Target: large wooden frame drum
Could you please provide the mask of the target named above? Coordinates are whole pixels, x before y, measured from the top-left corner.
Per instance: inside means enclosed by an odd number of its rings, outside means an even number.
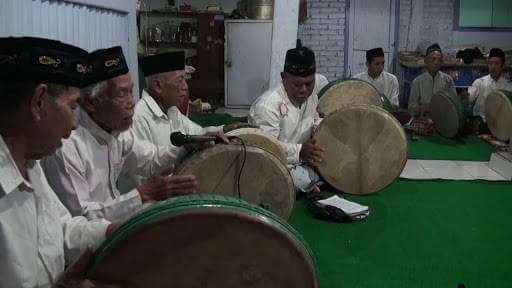
[[[88,268],[87,277],[92,280],[108,283],[124,283],[138,287],[153,288],[168,287],[181,288],[198,287],[221,288],[238,287],[271,288],[276,287],[317,288],[316,271],[313,255],[306,242],[292,227],[283,220],[262,208],[234,198],[214,195],[192,195],[172,198],[142,211],[126,222],[109,237],[96,252]]]
[[[400,174],[404,167],[407,160],[407,140],[405,132],[398,121],[389,113],[383,109],[373,105],[353,105],[341,108],[325,117],[315,132],[315,137],[319,140],[319,145],[326,150],[324,160],[318,169],[322,177],[330,184],[341,191],[352,194],[372,194],[382,189],[394,181]]]
[[[176,175],[195,175],[197,182],[197,193],[202,194],[214,194],[239,197],[246,201],[266,208],[284,219],[288,219],[292,212],[295,200],[295,193],[292,179],[285,164],[273,154],[257,147],[245,145],[245,153],[242,145],[229,144],[231,145],[220,145],[197,152],[185,159],[175,170]],[[240,191],[238,191],[238,180],[241,169],[240,179]],[[247,157],[244,161],[244,152]]]
[[[491,132],[493,136],[502,141],[510,140],[512,136],[512,92],[504,90],[494,90],[487,96],[485,104],[485,114],[488,127]]]
[[[383,107],[383,100],[377,89],[369,83],[363,80],[350,78],[352,79],[345,79],[333,81],[324,87],[318,94],[319,99],[318,112],[324,117],[344,106],[356,104],[368,104]],[[388,104],[386,106],[391,106],[387,100]]]
[[[464,127],[465,119],[465,114],[463,105],[458,95],[450,91],[439,91],[433,95],[429,106],[430,108],[430,116],[438,133],[443,136],[448,138],[452,138],[460,135]]]

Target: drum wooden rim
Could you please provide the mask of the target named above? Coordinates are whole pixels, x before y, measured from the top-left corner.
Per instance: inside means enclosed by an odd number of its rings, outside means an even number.
[[[406,135],[401,125],[390,113],[379,107],[372,105],[365,105],[362,104],[342,107],[326,117],[321,123],[315,132],[315,136],[326,151],[324,161],[318,168],[319,174],[331,185],[337,189],[346,193],[359,195],[364,194],[371,194],[380,191],[392,183],[398,178],[406,163],[407,159],[408,144]],[[343,160],[338,159],[343,153],[343,149],[349,151],[351,146],[343,142],[357,141],[362,143],[363,139],[373,139],[375,138],[360,133],[359,139],[355,139],[351,140],[336,138],[334,134],[340,135],[341,132],[331,133],[330,126],[337,127],[336,129],[348,129],[348,131],[364,131],[363,125],[371,125],[367,123],[348,122],[340,120],[346,117],[352,117],[353,113],[360,114],[369,113],[375,115],[381,121],[384,128],[388,132],[393,132],[392,137],[397,137],[396,140],[399,145],[394,153],[389,153],[384,157],[394,157],[393,167],[387,168],[383,168],[377,171],[385,171],[390,175],[385,175],[380,178],[376,176],[375,184],[365,184],[371,180],[363,179],[362,171],[371,171],[371,170],[360,168],[367,164],[355,164],[356,170],[353,170],[350,165],[344,165]],[[366,142],[367,150],[356,149],[354,161],[372,156],[373,141],[369,144]],[[378,139],[386,139],[386,135],[378,133]],[[350,178],[351,180],[347,181],[346,175],[355,175],[356,179]],[[333,149],[333,144],[328,143],[341,143],[341,148],[338,146]],[[359,183],[358,185],[353,185],[352,181]],[[345,160],[350,155],[343,155]],[[390,163],[377,164],[383,166]],[[344,173],[348,171],[351,173]]]
[[[215,195],[194,195],[172,198],[162,203],[156,204],[142,211],[119,227],[110,237],[106,239],[95,253],[87,271],[89,279],[108,280],[102,278],[102,264],[113,252],[115,256],[115,249],[119,244],[129,240],[130,236],[139,234],[145,229],[152,229],[153,225],[163,225],[167,223],[171,225],[181,217],[199,216],[203,217],[235,217],[248,225],[258,225],[259,229],[267,229],[272,233],[278,233],[282,241],[286,241],[294,252],[300,255],[300,259],[304,260],[303,264],[307,266],[313,282],[311,287],[317,287],[316,274],[316,266],[314,255],[306,242],[296,230],[283,220],[264,209],[235,198]],[[139,250],[140,253],[145,253]]]

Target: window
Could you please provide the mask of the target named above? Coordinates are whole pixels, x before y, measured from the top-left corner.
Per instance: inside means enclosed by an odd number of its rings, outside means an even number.
[[[470,30],[475,31],[482,30],[501,31],[499,30],[511,31],[512,27],[512,1],[508,0],[457,0],[455,8],[455,30]]]

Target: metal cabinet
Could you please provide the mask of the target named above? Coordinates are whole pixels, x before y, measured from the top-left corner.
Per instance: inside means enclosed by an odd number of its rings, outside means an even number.
[[[256,98],[262,94],[269,87],[271,52],[272,20],[226,20],[225,23],[225,92],[225,106],[231,108],[246,108],[250,106]]]

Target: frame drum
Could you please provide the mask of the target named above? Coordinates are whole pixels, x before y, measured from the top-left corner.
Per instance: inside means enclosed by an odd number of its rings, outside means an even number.
[[[234,198],[215,195],[192,195],[175,197],[153,205],[140,212],[120,226],[96,251],[87,270],[87,278],[95,281],[109,283],[125,283],[132,286],[149,288],[172,287],[178,288],[201,287],[217,288],[236,287],[274,288],[282,287],[317,288],[316,267],[313,254],[301,235],[282,219],[262,208]]]
[[[287,159],[285,151],[279,142],[276,138],[260,129],[256,128],[240,128],[238,129],[232,130],[224,134],[228,137],[236,136],[242,139],[246,145],[255,146],[265,150],[275,155],[286,165]]]
[[[324,160],[318,169],[321,176],[330,184],[337,189],[350,194],[372,194],[382,189],[394,181],[400,174],[406,164],[408,147],[406,135],[399,122],[389,113],[383,109],[373,105],[354,105],[341,108],[324,118],[315,132],[319,145],[326,150]]]
[[[485,115],[488,127],[491,132],[493,136],[502,141],[510,140],[512,136],[512,92],[504,90],[494,90],[487,96],[485,104]]]
[[[451,91],[439,91],[433,95],[430,104],[430,116],[433,121],[435,127],[439,134],[445,137],[450,138],[460,135],[464,127],[465,117],[464,107],[458,96]]]
[[[211,148],[199,151],[191,155],[179,164],[175,170],[176,175],[195,175],[197,182],[197,193],[202,194],[212,194],[234,196],[263,207],[283,218],[288,219],[293,209],[295,201],[295,193],[292,179],[286,166],[274,155],[260,148],[252,146],[245,146],[245,153],[242,145],[228,144],[230,145],[217,145]],[[237,190],[240,183],[240,191]],[[246,157],[244,162],[244,152]]]
[[[318,96],[319,98],[318,111],[322,117],[326,116],[345,105],[358,104],[369,104],[381,107],[383,106],[381,96],[375,87],[366,81],[358,79],[342,79],[331,82],[327,85],[319,92]]]

